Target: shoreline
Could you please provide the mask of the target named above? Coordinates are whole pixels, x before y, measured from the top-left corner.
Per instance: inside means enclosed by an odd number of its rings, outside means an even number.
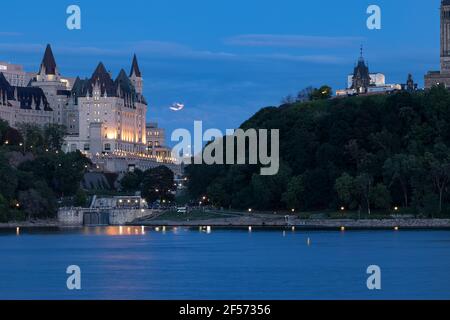
[[[283,219],[259,219],[247,217],[243,218],[232,218],[186,221],[155,220],[136,222],[129,225],[155,227],[161,226],[176,227],[202,227],[206,226],[217,227],[244,227],[267,228],[291,228],[293,227],[301,229],[318,230],[339,230],[343,228],[350,230],[372,230],[393,229],[397,228],[402,229],[450,229],[450,219],[364,219],[360,220],[344,219],[310,219],[306,220],[296,219],[292,219],[288,225]]]
[[[304,230],[340,230],[343,228],[346,230],[367,230],[406,229],[414,230],[421,229],[423,230],[450,229],[450,219],[364,219],[360,220],[344,219],[309,219],[305,220],[297,219],[292,219],[288,225],[283,219],[264,219],[252,217],[242,217],[240,218],[227,218],[184,221],[162,220],[136,221],[137,222],[124,224],[130,226],[159,227],[163,226],[170,227],[203,227],[208,226],[222,228],[245,228],[252,227],[261,229],[266,228],[284,228],[288,229],[293,227]],[[50,228],[97,227],[95,226],[73,226],[60,224],[57,220],[35,220],[31,221],[22,221],[16,222],[0,223],[0,229],[23,228]],[[119,225],[109,225],[113,227]]]
[[[0,223],[0,229],[13,228],[43,228],[56,227],[60,227],[60,224],[57,219],[47,219],[45,220],[40,220],[18,221],[12,221],[4,223]]]

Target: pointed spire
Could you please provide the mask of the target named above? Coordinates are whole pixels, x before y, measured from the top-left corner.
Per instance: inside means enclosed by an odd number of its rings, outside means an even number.
[[[101,62],[100,61],[94,72],[92,76],[92,79],[99,78],[100,75],[108,75],[109,78],[109,73],[107,72],[105,67],[103,63]]]
[[[109,96],[113,96],[115,91],[114,83],[112,79],[111,78],[110,74],[106,69],[102,62],[100,62],[92,75],[90,81],[89,79],[90,86],[91,84],[92,90],[96,85],[97,87],[96,88],[100,90],[100,94],[103,95],[106,91],[108,95]]]
[[[364,61],[363,50],[363,46],[361,43],[360,49],[360,53],[359,62],[363,62]]]
[[[50,44],[48,44],[46,48],[42,62],[40,68],[40,73],[42,73],[42,72],[47,75],[56,75],[56,63]]]
[[[132,65],[130,73],[130,77],[134,75],[133,74],[137,77],[142,77],[138,64],[136,54],[134,54],[133,58]]]

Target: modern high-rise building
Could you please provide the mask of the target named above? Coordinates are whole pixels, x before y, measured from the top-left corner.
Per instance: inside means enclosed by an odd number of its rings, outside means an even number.
[[[450,0],[441,0],[440,17],[440,71],[432,71],[428,72],[425,76],[425,88],[431,88],[432,86],[441,84],[446,87],[450,87]]]

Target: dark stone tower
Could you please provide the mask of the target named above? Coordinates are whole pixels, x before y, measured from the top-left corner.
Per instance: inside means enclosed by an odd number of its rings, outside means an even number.
[[[436,85],[443,85],[448,88],[450,88],[450,0],[441,0],[440,17],[440,71],[429,71],[425,76],[425,88],[430,88]]]
[[[370,74],[369,69],[365,62],[363,55],[363,50],[361,46],[361,54],[357,64],[354,70],[352,81],[352,86],[351,88],[356,90],[358,94],[359,93],[367,93],[368,89],[370,85]]]
[[[450,0],[443,0],[441,6],[441,10],[440,16],[441,14],[440,29],[440,46],[441,48],[440,53],[440,57],[441,73],[450,73]]]

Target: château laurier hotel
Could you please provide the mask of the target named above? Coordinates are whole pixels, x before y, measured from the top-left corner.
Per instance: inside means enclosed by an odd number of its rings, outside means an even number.
[[[112,172],[123,172],[135,167],[144,170],[164,163],[176,172],[178,171],[171,158],[169,151],[154,153],[154,144],[147,144],[147,137],[152,135],[152,130],[156,130],[154,124],[150,125],[148,134],[146,124],[147,103],[143,93],[143,80],[136,56],[133,59],[129,75],[122,69],[114,80],[101,61],[89,79],[79,79],[63,78],[59,72],[51,47],[47,45],[38,74],[25,73],[18,65],[0,63],[0,118],[6,120],[12,127],[16,127],[21,123],[31,123],[43,126],[49,124],[58,124],[66,126],[68,134],[63,147],[66,152],[79,150],[88,156],[100,169]],[[164,147],[159,144],[159,150]]]

